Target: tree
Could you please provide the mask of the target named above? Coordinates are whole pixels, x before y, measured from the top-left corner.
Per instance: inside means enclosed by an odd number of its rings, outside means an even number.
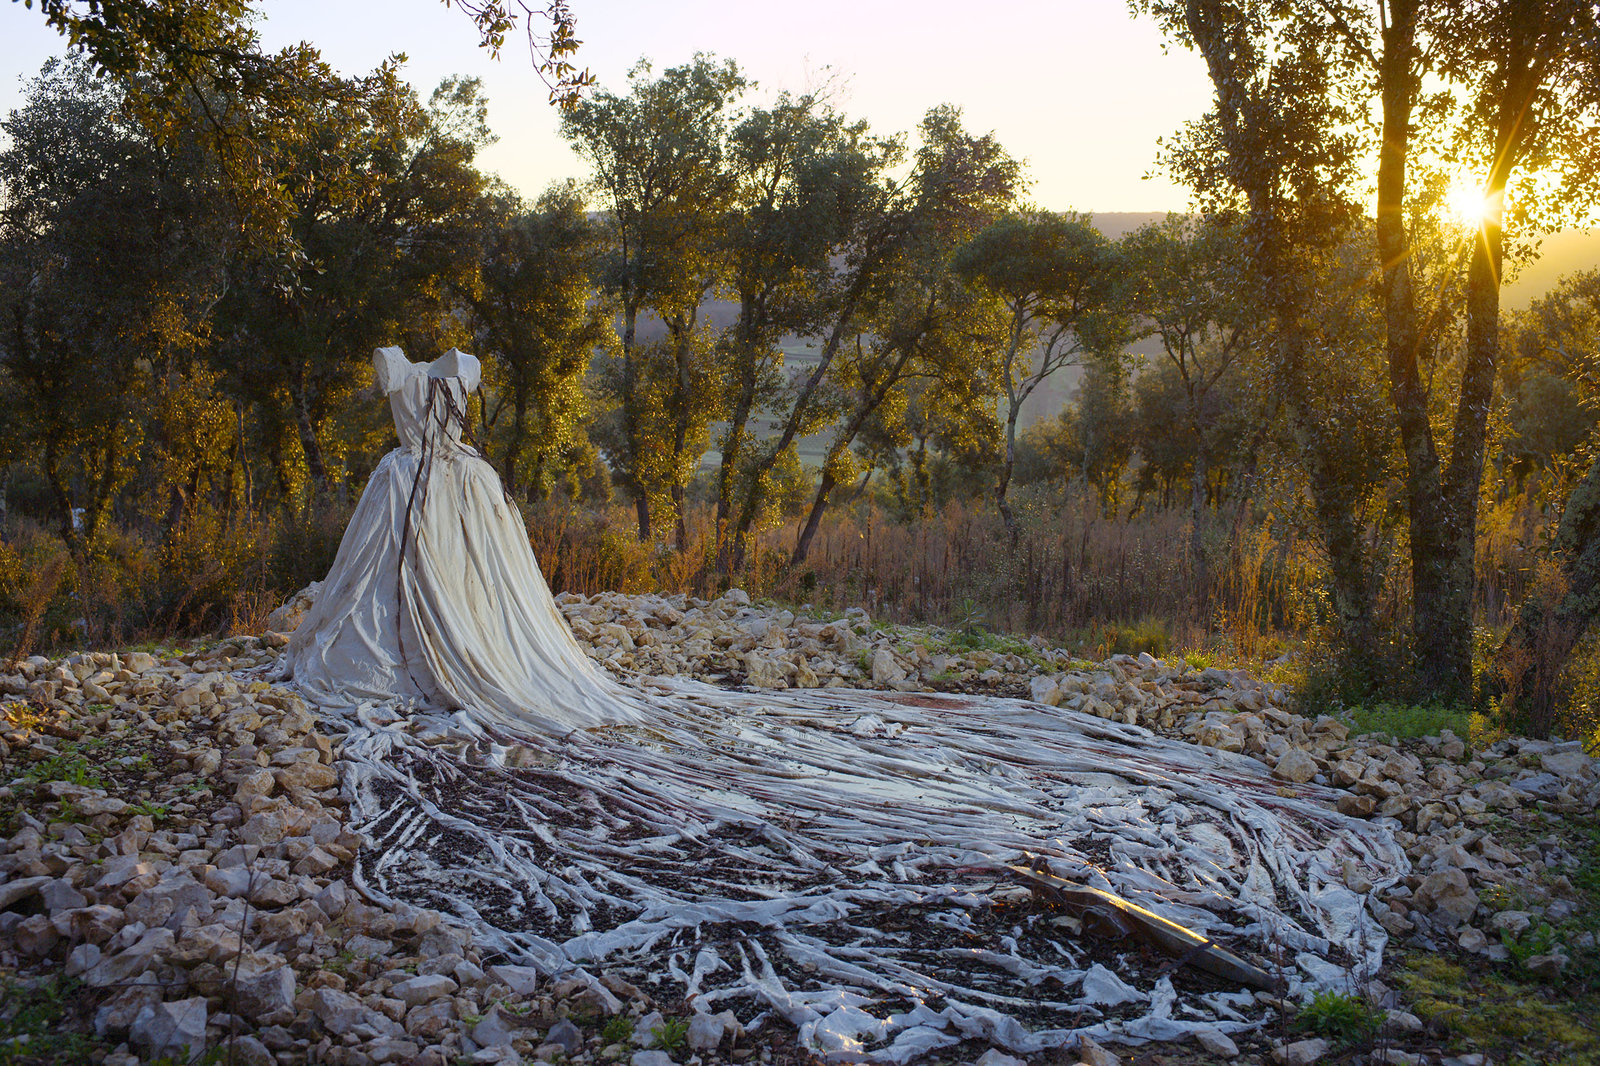
[[[1506,710],[1521,720],[1534,735],[1549,735],[1561,695],[1560,679],[1574,648],[1600,615],[1600,460],[1594,460],[1569,494],[1549,549],[1555,571],[1539,584],[1522,607],[1496,655],[1495,668],[1486,682],[1487,695],[1507,702]],[[1542,378],[1567,384],[1586,401],[1588,425],[1594,425],[1594,405],[1600,397],[1600,273],[1600,269],[1566,277],[1550,294],[1535,303],[1523,320],[1519,347],[1525,357],[1562,376],[1546,373]]]
[[[477,81],[446,81],[425,109],[391,64],[370,75],[355,81],[357,88],[330,101],[316,129],[282,159],[276,179],[292,192],[296,208],[284,240],[236,262],[228,297],[218,309],[224,341],[214,353],[233,393],[255,404],[269,430],[277,430],[284,411],[316,491],[338,492],[347,480],[338,460],[346,444],[327,439],[367,375],[367,357],[376,345],[396,342],[424,352],[467,340],[465,330],[451,309],[475,272],[480,233],[491,217],[485,178],[472,166],[475,153],[488,138]],[[292,452],[273,440],[283,483]]]
[[[489,394],[483,416],[507,493],[546,496],[554,467],[584,443],[582,427],[588,410],[583,385],[592,353],[613,335],[603,307],[593,298],[590,271],[596,250],[595,231],[585,215],[583,198],[572,182],[549,187],[530,210],[515,210],[488,234],[477,286],[469,290],[475,345],[486,355],[485,370]]]
[[[601,288],[616,304],[621,320],[619,352],[603,376],[615,413],[601,434],[608,461],[635,499],[640,540],[650,538],[652,497],[668,496],[677,513],[680,543],[687,450],[695,428],[709,421],[716,397],[694,386],[705,368],[696,366],[696,355],[705,349],[697,335],[700,303],[719,275],[713,244],[733,187],[724,160],[731,109],[748,85],[735,63],[703,55],[654,79],[649,62],[641,61],[630,73],[630,92],[622,97],[602,89],[563,114],[562,132],[594,169],[594,187],[604,211],[605,249],[600,261]],[[638,342],[639,315],[653,309],[668,327],[671,344],[646,348]],[[651,404],[665,404],[664,420],[651,420]],[[646,368],[646,360],[670,359],[671,368]],[[667,435],[664,440],[645,435],[652,424]],[[644,387],[653,382],[659,389],[653,398]]]
[[[1183,401],[1180,412],[1193,448],[1191,479],[1191,551],[1198,589],[1207,590],[1207,563],[1203,532],[1208,477],[1212,463],[1211,430],[1207,401],[1213,389],[1242,360],[1255,340],[1241,269],[1244,259],[1236,231],[1215,218],[1197,220],[1171,215],[1165,221],[1147,226],[1126,238],[1123,245],[1135,277],[1133,307],[1150,326],[1182,387]]]
[[[1330,329],[1331,320],[1353,318],[1340,308],[1330,315],[1326,302],[1343,303],[1351,290],[1325,284],[1332,278],[1348,282],[1348,264],[1341,255],[1360,234],[1360,209],[1353,195],[1361,157],[1352,131],[1360,126],[1363,100],[1344,76],[1351,67],[1337,27],[1304,19],[1285,32],[1278,5],[1254,0],[1141,0],[1140,9],[1153,13],[1169,35],[1203,56],[1215,94],[1212,109],[1168,150],[1168,165],[1195,190],[1208,214],[1240,218],[1253,299],[1270,320],[1271,355],[1266,363],[1272,389],[1281,398],[1295,439],[1328,567],[1337,634],[1352,665],[1370,664],[1373,650],[1372,579],[1362,534],[1362,512],[1373,490],[1369,455],[1351,454],[1364,414],[1348,391],[1327,388],[1329,372],[1363,382],[1350,339]]]
[[[1359,130],[1371,132],[1369,147],[1377,157],[1374,260],[1379,280],[1390,394],[1405,460],[1414,608],[1412,649],[1418,688],[1446,699],[1462,698],[1471,688],[1471,620],[1476,518],[1498,354],[1499,291],[1503,270],[1506,196],[1520,167],[1561,175],[1567,195],[1592,188],[1600,173],[1586,130],[1600,110],[1600,74],[1594,58],[1600,42],[1600,11],[1584,0],[1488,0],[1481,2],[1268,3],[1192,0],[1186,3],[1146,3],[1173,33],[1205,54],[1220,104],[1204,139],[1229,160],[1223,168],[1240,189],[1259,179],[1265,160],[1292,157],[1274,145],[1236,135],[1245,126],[1269,127],[1249,98],[1271,86],[1259,73],[1283,66],[1281,56],[1299,56],[1290,81],[1305,89],[1294,120],[1309,137],[1306,143],[1361,145]],[[1438,189],[1424,164],[1428,148],[1479,169],[1485,213],[1467,250],[1464,307],[1467,335],[1447,437],[1435,423],[1436,377],[1431,372],[1449,313],[1442,305],[1429,306],[1419,270],[1415,226]],[[1345,199],[1355,187],[1348,162],[1343,167],[1302,169],[1308,194]],[[1537,229],[1542,204],[1532,185],[1524,184],[1517,213],[1526,234]],[[1369,108],[1379,115],[1377,123],[1361,123]]]
[[[844,363],[833,374],[842,397],[841,416],[829,445],[810,512],[798,536],[791,562],[804,561],[833,488],[842,482],[847,452],[857,434],[907,375],[916,371],[918,362],[931,365],[973,356],[985,337],[995,336],[988,323],[980,322],[983,301],[953,273],[952,262],[956,251],[1015,201],[1021,167],[991,135],[975,136],[963,129],[959,110],[944,106],[928,112],[920,126],[915,168],[907,181],[909,197],[893,206],[903,213],[898,235],[878,252],[883,269],[851,279],[863,287],[835,319],[824,357],[838,356],[843,329],[853,325],[856,341]]]
[[[589,70],[576,67],[571,61],[582,43],[575,35],[575,20],[565,0],[548,0],[541,11],[520,0],[453,0],[457,5],[471,17],[479,32],[482,46],[498,57],[507,34],[516,29],[520,16],[529,53],[536,70],[550,91],[550,102],[566,109],[575,106],[584,90],[593,86],[596,82]],[[539,33],[541,26],[548,26],[548,33]]]
[[[264,246],[282,242],[294,207],[289,189],[273,179],[280,156],[296,151],[318,126],[325,106],[361,107],[362,82],[338,78],[312,45],[302,42],[270,55],[262,52],[258,35],[250,25],[256,14],[248,0],[39,0],[44,17],[99,74],[123,86],[126,110],[159,142],[174,137],[202,141],[222,174],[221,189],[244,219],[246,236]]]
[[[223,290],[223,263],[237,236],[237,220],[216,197],[218,174],[194,139],[157,141],[125,118],[123,93],[80,61],[50,61],[29,88],[27,101],[1,124],[11,144],[0,155],[0,267],[6,275],[0,298],[5,320],[0,359],[16,417],[41,450],[39,461],[52,492],[61,536],[76,549],[95,538],[138,457],[145,392],[171,359],[200,342],[208,312]]]
[[[771,107],[754,109],[732,129],[727,160],[735,183],[729,213],[721,226],[727,263],[723,288],[738,304],[738,318],[718,339],[718,361],[728,402],[725,428],[720,438],[716,512],[718,567],[726,574],[734,570],[734,510],[744,497],[763,492],[751,479],[754,415],[777,401],[783,385],[781,339],[787,334],[807,334],[818,322],[833,265],[829,256],[845,237],[855,201],[871,166],[866,157],[872,146],[864,123],[848,123],[813,93],[797,97],[784,93]]]
[[[1006,215],[994,222],[960,250],[954,264],[957,274],[1000,298],[1007,313],[999,382],[1005,401],[1004,446],[995,497],[1013,547],[1021,531],[1006,497],[1016,459],[1017,422],[1022,406],[1044,380],[1065,367],[1077,364],[1086,351],[1118,352],[1129,338],[1126,316],[1122,314],[1123,263],[1118,250],[1093,227],[1087,215],[1036,211]]]

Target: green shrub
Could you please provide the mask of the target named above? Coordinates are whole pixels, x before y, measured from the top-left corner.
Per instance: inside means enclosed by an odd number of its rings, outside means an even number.
[[[1464,738],[1472,734],[1473,716],[1469,710],[1435,704],[1411,705],[1392,702],[1381,702],[1366,706],[1352,707],[1349,712],[1354,732],[1358,734],[1373,733],[1386,735],[1398,740],[1439,735],[1442,730],[1447,728]]]
[[[631,1038],[634,1030],[634,1020],[626,1015],[619,1014],[609,1017],[600,1030],[603,1041],[606,1045],[624,1042]]]
[[[669,1018],[652,1030],[657,1046],[669,1051],[681,1051],[687,1048],[688,1020],[680,1018]]]
[[[1302,1007],[1295,1020],[1296,1027],[1330,1038],[1341,1044],[1351,1044],[1370,1037],[1378,1031],[1384,1017],[1383,1012],[1358,996],[1326,990],[1317,993],[1309,1003]]]

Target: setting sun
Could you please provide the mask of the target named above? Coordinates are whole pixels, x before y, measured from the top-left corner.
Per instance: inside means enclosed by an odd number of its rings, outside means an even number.
[[[1489,201],[1480,185],[1468,178],[1458,178],[1451,185],[1444,195],[1443,204],[1446,219],[1464,228],[1475,228],[1482,223],[1489,211]]]

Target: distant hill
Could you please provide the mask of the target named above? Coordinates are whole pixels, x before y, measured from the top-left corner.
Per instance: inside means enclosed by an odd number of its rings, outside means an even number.
[[[1167,217],[1168,212],[1091,212],[1092,223],[1105,237],[1115,240],[1146,225],[1163,220]]]
[[[1545,239],[1539,250],[1539,258],[1514,276],[1502,293],[1502,305],[1509,310],[1524,310],[1532,301],[1544,295],[1568,274],[1600,268],[1600,228],[1588,230],[1573,230],[1558,232]]]

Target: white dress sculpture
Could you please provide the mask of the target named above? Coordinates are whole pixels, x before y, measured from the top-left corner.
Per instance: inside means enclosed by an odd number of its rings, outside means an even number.
[[[293,679],[322,706],[395,701],[432,710],[471,708],[478,721],[556,734],[611,722],[636,720],[636,711],[577,645],[538,568],[519,511],[506,497],[494,468],[463,440],[468,396],[478,384],[481,366],[475,357],[452,349],[431,363],[412,363],[393,346],[373,353],[378,387],[388,397],[401,446],[384,457],[366,485],[314,607],[294,632],[287,654]]]

